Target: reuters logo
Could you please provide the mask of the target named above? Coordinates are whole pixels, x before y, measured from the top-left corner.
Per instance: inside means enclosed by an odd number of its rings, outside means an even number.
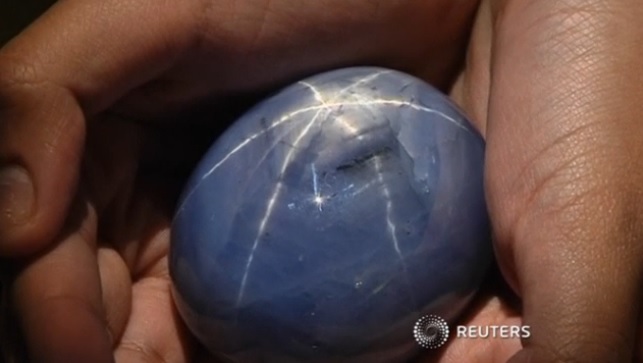
[[[427,315],[420,318],[416,323],[413,330],[415,339],[420,346],[427,349],[436,349],[445,344],[448,339],[449,333],[449,328],[446,321],[441,317],[433,315]]]
[[[531,335],[530,326],[526,325],[457,325],[455,328],[455,338],[468,339],[528,339]],[[425,315],[416,322],[413,329],[413,334],[418,344],[425,349],[436,349],[444,345],[449,338],[450,331],[447,322],[441,317],[434,315]]]

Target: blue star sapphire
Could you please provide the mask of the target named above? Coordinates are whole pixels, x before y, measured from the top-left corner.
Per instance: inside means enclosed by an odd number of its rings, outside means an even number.
[[[399,72],[380,68],[362,67],[331,71],[298,82],[249,110],[212,145],[187,183],[173,222],[170,268],[178,310],[195,336],[225,362],[404,362],[422,350],[413,337],[414,323],[425,314],[433,314],[451,321],[463,311],[480,284],[493,257],[483,188],[484,141],[460,111],[442,94],[420,80]]]

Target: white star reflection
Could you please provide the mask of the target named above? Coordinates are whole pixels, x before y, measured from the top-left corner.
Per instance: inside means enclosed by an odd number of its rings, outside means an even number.
[[[318,182],[318,178],[316,170],[315,163],[311,164],[311,170],[313,178],[312,177],[313,185],[313,203],[317,205],[319,211],[321,212],[322,210],[322,206],[325,201],[325,198],[321,196],[319,189]]]

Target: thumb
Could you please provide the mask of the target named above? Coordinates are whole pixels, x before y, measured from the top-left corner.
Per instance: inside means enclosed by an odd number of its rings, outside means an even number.
[[[639,45],[642,34],[639,20],[643,14],[631,1],[537,1],[513,0],[505,1],[496,21],[487,131],[487,186],[499,260],[507,277],[521,295],[524,323],[531,326],[531,336],[511,362],[630,362],[636,341],[636,326],[641,304],[641,284],[643,273],[641,239],[643,232],[640,185],[643,181],[643,173],[636,166],[641,160],[643,140],[640,124],[642,86],[635,73],[641,66]]]
[[[190,8],[195,2],[188,1],[161,7],[152,2],[127,2],[112,0],[103,2],[98,7],[95,2],[73,1],[59,2],[29,28],[0,50],[0,255],[9,256],[22,255],[40,250],[54,238],[64,221],[78,181],[84,143],[86,118],[106,108],[132,89],[155,77],[169,67],[187,43],[191,34],[190,25],[196,11]]]
[[[71,93],[36,85],[29,87],[24,85],[12,87],[12,99],[3,96],[3,107],[0,111],[0,212],[0,255],[27,253],[39,248],[43,242],[51,239],[64,220],[69,203],[74,194],[82,150],[84,131],[83,114]]]

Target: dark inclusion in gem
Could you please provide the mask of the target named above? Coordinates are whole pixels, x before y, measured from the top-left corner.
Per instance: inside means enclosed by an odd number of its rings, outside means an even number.
[[[223,362],[404,362],[422,350],[414,338],[414,324],[424,315],[433,314],[451,321],[462,312],[479,285],[492,259],[488,220],[483,192],[484,141],[463,115],[444,95],[420,80],[397,71],[364,67],[343,69],[320,74],[290,86],[248,111],[215,142],[194,172],[185,189],[173,222],[170,268],[178,310],[194,335]]]

